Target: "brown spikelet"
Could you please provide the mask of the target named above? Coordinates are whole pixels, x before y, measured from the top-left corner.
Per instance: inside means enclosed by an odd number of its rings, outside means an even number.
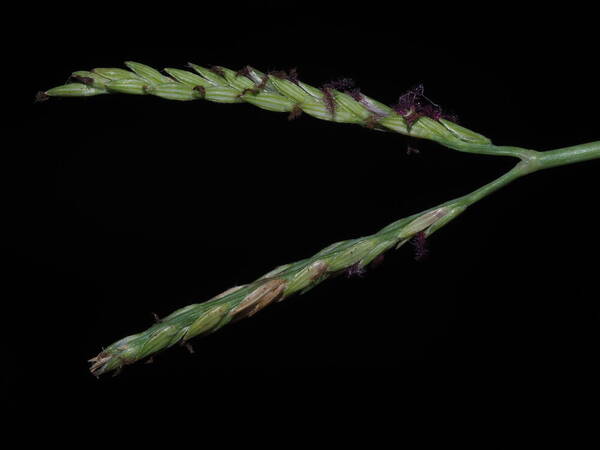
[[[90,370],[92,374],[97,375],[97,373],[101,371],[102,367],[112,358],[109,354],[103,351],[95,357],[87,361],[92,363]]]
[[[278,300],[282,294],[287,283],[284,279],[270,279],[262,284],[244,298],[240,304],[230,311],[230,313],[233,317],[234,320],[240,319],[246,317],[250,317],[271,303]]]
[[[310,278],[312,282],[313,281],[316,280],[320,278],[327,272],[329,265],[323,261],[318,260],[320,261],[316,261],[309,266],[312,273]]]

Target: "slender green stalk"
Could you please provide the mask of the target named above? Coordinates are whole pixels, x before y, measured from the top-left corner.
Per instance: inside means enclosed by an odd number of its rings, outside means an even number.
[[[205,302],[187,306],[174,312],[143,332],[128,336],[114,343],[90,360],[92,374],[99,375],[149,357],[176,344],[186,344],[192,337],[213,332],[230,322],[251,316],[271,303],[282,300],[296,293],[302,294],[328,278],[344,273],[359,273],[390,249],[397,248],[416,236],[428,237],[447,224],[473,204],[522,176],[540,170],[600,158],[600,141],[544,152],[509,146],[495,146],[488,138],[441,117],[436,118],[418,114],[414,121],[416,109],[395,110],[359,92],[340,91],[330,87],[318,89],[297,80],[294,74],[277,73],[265,74],[251,67],[235,72],[223,67],[206,68],[190,63],[194,72],[168,68],[165,75],[143,64],[127,62],[129,70],[104,68],[75,72],[72,76],[73,82],[38,94],[38,100],[53,97],[82,97],[113,93],[156,96],[171,100],[188,101],[201,99],[224,103],[249,103],[266,110],[290,113],[290,119],[302,112],[323,120],[356,124],[381,131],[392,131],[413,137],[435,141],[451,149],[470,153],[514,157],[520,160],[512,169],[495,180],[468,194],[392,223],[372,235],[333,244],[310,257],[275,269],[248,284],[232,288]]]
[[[461,198],[461,203],[467,206],[473,204],[515,180],[535,170],[532,166],[535,166],[535,159],[532,159],[520,162],[510,170],[495,180],[485,185]]]
[[[588,143],[544,152],[540,154],[538,158],[540,168],[543,169],[565,165],[600,158],[600,140]]]

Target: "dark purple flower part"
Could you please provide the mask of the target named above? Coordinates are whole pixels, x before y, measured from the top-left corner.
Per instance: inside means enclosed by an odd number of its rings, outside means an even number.
[[[256,89],[259,89],[257,90],[262,91],[268,83],[269,79],[267,74],[265,74],[261,79],[260,83],[257,85]]]
[[[344,78],[342,79],[334,80],[324,84],[321,89],[324,95],[323,99],[328,110],[331,113],[332,117],[335,115],[335,108],[336,106],[334,97],[331,91],[334,90],[342,91],[350,93],[350,90],[354,89],[355,94],[353,96],[355,99],[360,100],[360,91],[355,88],[355,84],[353,80],[349,78]]]
[[[355,88],[355,84],[353,80],[349,78],[341,78],[343,79],[333,80],[323,85],[323,88],[328,89],[335,89],[341,91],[347,91]]]
[[[345,92],[352,97],[355,100],[359,102],[362,100],[363,100],[363,96],[359,88],[354,88]]]
[[[365,126],[370,129],[374,129],[375,128],[379,125],[378,118],[378,117],[372,114],[366,119]]]
[[[414,249],[415,255],[414,259],[417,261],[422,261],[428,256],[429,252],[428,247],[427,249],[426,235],[424,231],[421,231],[414,236],[411,240]]]
[[[298,73],[296,68],[293,68],[288,71],[287,72],[283,70],[274,70],[269,72],[269,75],[271,75],[277,78],[290,81],[296,84],[298,84]]]
[[[242,76],[246,76],[246,77],[251,79],[250,74],[250,70],[251,70],[250,66],[246,65],[241,69],[236,72],[236,77]]]
[[[287,76],[287,79],[292,82],[296,84],[298,84],[298,72],[296,67],[289,69]]]
[[[294,120],[299,117],[302,113],[302,109],[297,105],[294,105],[288,116],[288,120]]]
[[[77,75],[72,75],[69,77],[73,80],[78,82],[89,86],[93,84],[94,80],[90,77],[86,77]]]
[[[406,151],[406,155],[420,154],[420,150],[416,148],[411,146],[412,145],[407,145]]]
[[[269,74],[277,78],[283,79],[287,79],[288,76],[286,71],[280,70],[273,70],[275,71],[270,71]]]
[[[380,266],[383,263],[385,256],[383,252],[373,259],[369,266],[370,268],[374,269]]]
[[[35,99],[35,103],[43,102],[49,100],[50,97],[44,92],[40,91],[36,93]]]
[[[397,103],[393,108],[397,113],[403,116],[406,120],[409,128],[421,117],[428,117],[437,120],[443,118],[454,122],[457,121],[456,115],[444,113],[441,107],[424,95],[424,86],[419,84],[401,95]]]
[[[214,65],[210,67],[209,70],[218,75],[222,77],[225,77],[225,74],[222,67],[220,66]]]
[[[193,89],[194,90],[200,93],[203,98],[206,96],[206,90],[203,86],[197,85],[198,86],[194,86]]]
[[[322,87],[321,90],[323,93],[323,100],[327,109],[330,113],[332,117],[332,119],[335,115],[335,106],[336,108],[335,100],[331,91],[331,88],[326,87]]]
[[[420,84],[410,89],[400,96],[397,103],[394,107],[394,110],[400,114],[405,115],[409,114],[415,110],[418,109],[421,103],[421,99],[424,95],[424,86]]]
[[[346,269],[346,274],[347,278],[358,277],[363,277],[366,273],[366,272],[365,268],[360,265],[360,263],[356,263]]]

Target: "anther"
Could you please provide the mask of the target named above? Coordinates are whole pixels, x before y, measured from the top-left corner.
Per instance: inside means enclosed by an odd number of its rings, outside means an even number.
[[[94,81],[93,78],[76,75],[71,75],[71,77],[70,78],[76,81],[89,86],[90,85],[92,85]]]
[[[222,67],[214,65],[210,67],[209,70],[218,75],[222,77],[225,77],[225,74],[222,68]]]
[[[197,85],[198,86],[194,86],[192,89],[198,92],[199,92],[203,99],[206,95],[206,90],[203,86]]]
[[[297,105],[294,105],[288,116],[288,120],[294,120],[299,117],[302,113],[302,109]]]

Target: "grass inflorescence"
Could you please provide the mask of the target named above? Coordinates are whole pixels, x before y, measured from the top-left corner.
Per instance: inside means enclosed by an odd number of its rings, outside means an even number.
[[[415,249],[415,259],[422,260],[428,255],[427,239],[473,204],[521,176],[543,169],[592,159],[600,158],[600,141],[544,152],[508,146],[496,146],[487,138],[456,123],[456,119],[424,95],[424,88],[420,84],[401,95],[396,105],[390,107],[367,96],[348,78],[329,82],[317,88],[300,81],[296,69],[264,73],[250,66],[234,71],[221,66],[203,67],[189,62],[190,71],[167,67],[163,73],[151,67],[131,61],[125,63],[128,69],[104,68],[73,72],[68,83],[37,94],[36,101],[45,101],[52,97],[87,97],[106,94],[150,95],[177,101],[204,100],[221,103],[249,103],[265,110],[288,113],[288,119],[295,119],[302,113],[327,121],[356,124],[372,129],[395,132],[411,137],[432,140],[452,149],[472,153],[516,157],[521,161],[511,170],[497,179],[466,195],[392,223],[372,235],[332,244],[311,257],[278,267],[248,284],[233,287],[205,302],[186,306],[158,320],[147,330],[120,339],[91,359],[91,371],[95,376],[118,370],[127,365],[142,360],[150,361],[154,354],[177,344],[190,348],[189,339],[213,332],[231,322],[250,317],[270,304],[280,301],[296,293],[302,294],[329,278],[343,273],[348,277],[363,276],[367,268],[377,266],[388,251],[410,242]]]

